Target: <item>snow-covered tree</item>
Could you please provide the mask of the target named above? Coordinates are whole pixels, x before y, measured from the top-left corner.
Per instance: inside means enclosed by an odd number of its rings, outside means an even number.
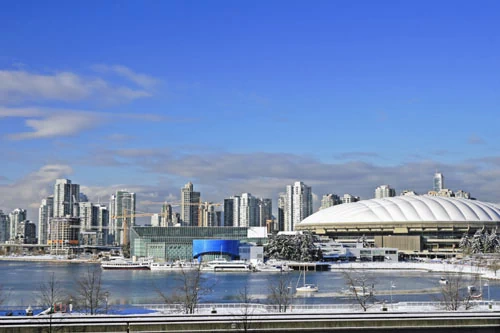
[[[477,230],[473,237],[472,241],[471,248],[472,253],[483,253],[484,247],[484,237],[483,230]]]

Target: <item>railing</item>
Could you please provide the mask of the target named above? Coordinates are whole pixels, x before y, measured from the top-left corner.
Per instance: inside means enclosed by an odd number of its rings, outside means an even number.
[[[196,308],[196,313],[218,312],[240,314],[244,312],[249,314],[266,313],[274,313],[278,312],[278,305],[254,303],[201,303]],[[400,302],[396,303],[384,303],[368,304],[368,312],[387,311],[393,311],[402,312],[409,311],[416,312],[439,311],[445,311],[447,305],[442,302]],[[360,304],[350,303],[348,304],[327,304],[317,305],[291,304],[287,306],[286,312],[341,312],[362,311]],[[157,311],[163,313],[177,313],[182,312],[183,308],[181,304],[138,304],[134,306]],[[470,301],[471,308],[467,311],[477,311],[498,310],[500,307],[500,301]],[[465,310],[462,305],[461,310]]]

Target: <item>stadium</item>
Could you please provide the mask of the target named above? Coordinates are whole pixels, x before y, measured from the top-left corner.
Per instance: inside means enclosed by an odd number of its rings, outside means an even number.
[[[402,196],[379,199],[373,199],[338,205],[321,210],[311,215],[296,225],[294,230],[301,231],[309,231],[321,236],[327,236],[339,242],[352,242],[364,235],[368,241],[378,247],[398,248],[402,254],[436,257],[445,257],[460,254],[459,243],[465,232],[471,236],[479,229],[496,230],[500,225],[500,206],[475,200],[424,195],[404,195]]]

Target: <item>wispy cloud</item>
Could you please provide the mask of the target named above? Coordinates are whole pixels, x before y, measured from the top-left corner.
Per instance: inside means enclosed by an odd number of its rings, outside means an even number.
[[[102,125],[109,121],[132,119],[146,121],[163,121],[168,119],[163,116],[144,113],[145,114],[112,113],[82,110],[63,109],[35,107],[18,108],[4,107],[0,106],[0,118],[5,117],[25,118],[25,126],[31,130],[27,131],[10,134],[6,138],[13,140],[21,140],[41,138],[48,138],[77,135],[83,131],[91,129]],[[119,138],[115,136],[115,139]]]
[[[338,154],[334,156],[335,158],[343,160],[357,159],[364,158],[377,158],[381,156],[377,153],[371,152],[346,152],[344,153]]]
[[[159,80],[156,79],[149,75],[144,74],[135,72],[129,68],[125,66],[119,65],[108,65],[101,64],[92,66],[92,69],[100,73],[113,73],[130,81],[142,87],[147,88],[151,88],[158,84]]]
[[[107,103],[117,103],[126,102],[140,98],[149,97],[153,94],[147,89],[137,89],[122,85],[113,85],[101,78],[97,77],[86,77],[70,72],[59,72],[47,74],[34,73],[22,70],[0,70],[0,102],[5,103],[20,103],[34,101],[38,102],[47,101],[54,101],[73,102],[91,99]]]
[[[480,137],[474,134],[473,134],[468,138],[467,142],[470,144],[476,145],[480,144],[484,144],[485,143],[483,139]]]

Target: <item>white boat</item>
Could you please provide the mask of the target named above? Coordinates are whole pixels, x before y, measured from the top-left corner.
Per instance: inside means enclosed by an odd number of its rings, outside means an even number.
[[[439,281],[440,284],[446,285],[448,284],[448,280],[443,277],[441,277]]]
[[[197,269],[200,265],[196,262],[174,261],[176,262],[167,262],[163,263],[153,262],[150,265],[150,269],[153,271],[177,271],[190,270]]]
[[[101,261],[101,268],[106,269],[114,269],[116,270],[120,269],[127,270],[125,269],[132,270],[145,270],[150,269],[151,260],[144,260],[134,261],[124,258],[119,258],[106,261]]]
[[[228,260],[224,258],[218,258],[208,262],[202,265],[202,271],[225,272],[247,272],[252,271],[252,267],[250,263],[242,260]]]
[[[304,269],[299,276],[297,283],[296,290],[296,292],[306,292],[304,293],[311,292],[318,292],[319,289],[317,285],[313,284],[307,284],[306,281],[306,273],[307,267],[304,267]],[[298,284],[299,284],[301,275],[303,276],[303,285],[299,287]]]
[[[352,295],[353,294],[360,296],[372,296],[373,294],[373,286],[349,286],[348,293]]]
[[[290,267],[285,263],[264,263],[260,262],[254,266],[254,270],[258,272],[288,272],[294,270]]]

